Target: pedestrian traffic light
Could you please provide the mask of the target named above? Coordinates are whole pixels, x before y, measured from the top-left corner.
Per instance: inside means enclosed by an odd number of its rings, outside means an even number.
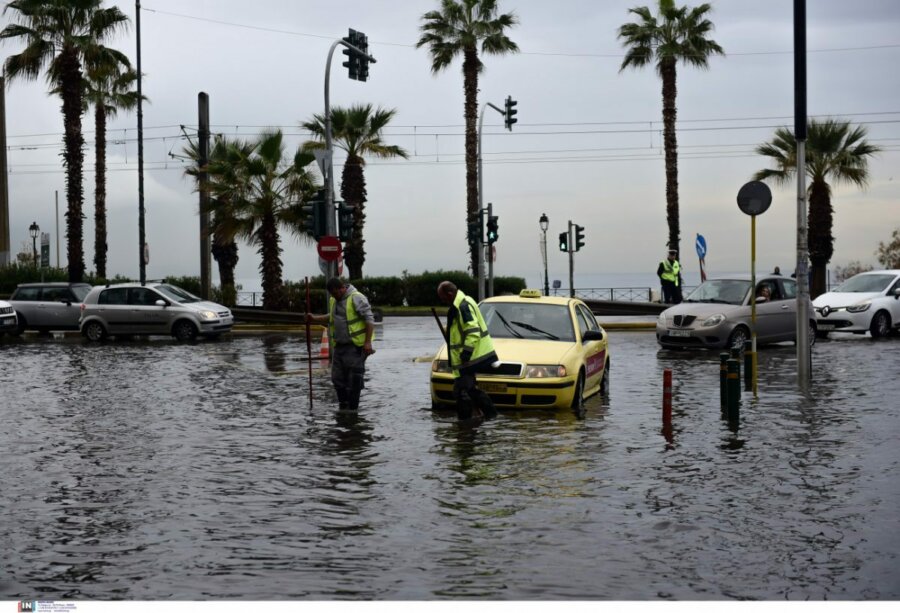
[[[487,240],[488,244],[494,244],[498,239],[498,216],[492,216],[489,216],[487,226]]]
[[[584,226],[574,225],[575,231],[575,245],[574,251],[580,251],[584,244]]]
[[[316,193],[315,197],[307,200],[301,207],[302,212],[304,213],[303,228],[306,233],[312,236],[317,240],[327,234],[327,210],[326,193],[323,188]]]
[[[340,202],[338,206],[338,236],[340,241],[345,242],[352,240],[354,231],[354,220],[353,215],[355,207],[344,202]]]
[[[355,45],[362,53],[357,55],[357,59],[358,73],[357,80],[365,82],[367,79],[369,72],[368,45],[367,36],[361,32],[356,32],[356,41]]]
[[[511,96],[508,96],[505,102],[505,127],[511,131],[513,124],[517,122],[514,116],[517,114],[517,110],[515,110],[515,106],[517,105],[517,101],[512,99]]]
[[[568,252],[568,232],[563,232],[559,234],[559,247],[560,251],[564,252]]]
[[[350,79],[358,80],[360,68],[360,58],[358,53],[352,48],[345,46],[341,53],[347,56],[347,61],[343,62],[343,66],[348,68],[348,75]],[[358,34],[355,30],[349,28],[349,36],[342,38],[343,41],[356,47]]]

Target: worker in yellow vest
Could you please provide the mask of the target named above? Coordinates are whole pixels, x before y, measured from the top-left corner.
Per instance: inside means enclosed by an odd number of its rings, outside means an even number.
[[[682,302],[682,294],[681,290],[682,282],[682,278],[680,273],[681,267],[677,257],[677,250],[669,249],[667,259],[663,260],[658,267],[657,274],[660,279],[663,293],[664,303],[669,304],[678,304]]]
[[[329,296],[328,315],[307,315],[307,320],[311,323],[327,324],[332,349],[331,354],[332,381],[338,397],[339,410],[356,412],[358,408],[361,392],[364,386],[365,364],[366,359],[375,352],[372,346],[374,331],[374,316],[367,298],[353,286],[336,277],[328,280],[326,287]]]

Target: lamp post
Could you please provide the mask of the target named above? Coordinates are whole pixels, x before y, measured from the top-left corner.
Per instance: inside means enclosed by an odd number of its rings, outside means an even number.
[[[35,268],[37,268],[37,261],[36,240],[40,232],[40,228],[36,222],[33,222],[29,227],[29,233],[33,241],[33,260]]]
[[[544,295],[549,297],[549,284],[547,260],[547,242],[546,235],[549,225],[549,220],[546,214],[542,214],[539,220],[539,225],[543,233],[542,240],[542,253],[544,269]]]

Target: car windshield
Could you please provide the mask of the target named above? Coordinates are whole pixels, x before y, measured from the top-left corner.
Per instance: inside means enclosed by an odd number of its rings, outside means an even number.
[[[191,303],[201,301],[201,298],[194,295],[179,287],[167,284],[155,285],[155,289],[173,301],[180,303]]]
[[[493,338],[514,338],[532,340],[542,340],[574,342],[575,338],[570,312],[568,306],[562,305],[515,302],[485,302],[480,307],[490,334]]]
[[[694,302],[719,303],[737,305],[743,304],[752,284],[747,280],[725,279],[705,281],[693,291],[685,298],[684,302]]]
[[[89,286],[72,286],[71,290],[75,296],[78,302],[84,302],[84,300],[92,288]]]
[[[871,275],[858,275],[851,278],[832,291],[846,293],[864,293],[881,292],[885,290],[891,282],[895,280],[895,275],[885,274],[875,274]]]

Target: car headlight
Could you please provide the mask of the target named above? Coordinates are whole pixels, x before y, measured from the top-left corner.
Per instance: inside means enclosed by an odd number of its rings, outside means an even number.
[[[666,318],[664,314],[660,312],[657,323],[661,326],[664,327],[666,326]]]
[[[432,372],[439,373],[451,373],[448,360],[434,360],[432,364]]]
[[[864,312],[870,308],[872,302],[866,302],[861,304],[850,306],[848,306],[846,310],[851,313],[857,313]]]
[[[526,365],[525,374],[526,378],[541,378],[562,377],[566,376],[567,371],[564,365],[535,365]]]
[[[216,312],[207,310],[208,311],[202,311],[198,314],[202,319],[211,320],[219,318]]]
[[[706,318],[702,323],[702,327],[710,327],[718,325],[722,323],[725,319],[725,314],[715,314]]]

